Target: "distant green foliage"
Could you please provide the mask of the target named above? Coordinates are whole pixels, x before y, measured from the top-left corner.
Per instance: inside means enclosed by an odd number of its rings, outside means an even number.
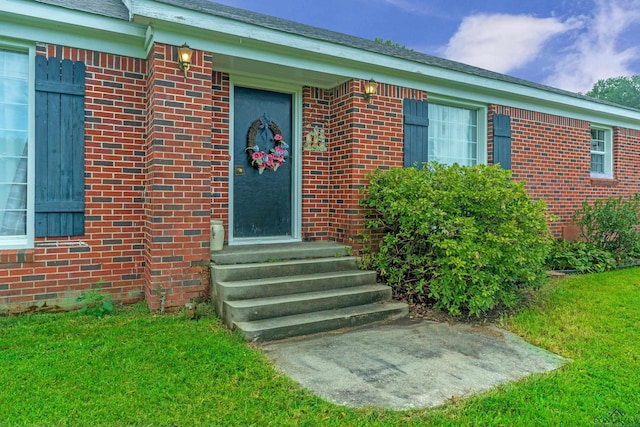
[[[554,270],[575,270],[580,273],[595,272],[601,272],[613,269],[617,266],[616,260],[612,253],[598,248],[591,244],[579,241],[569,241],[561,239],[554,241],[547,259],[547,268]]]
[[[592,89],[585,95],[612,102],[637,109],[640,109],[640,75],[635,75],[630,77],[618,77],[605,79],[597,81]]]
[[[81,302],[84,304],[79,311],[84,314],[95,317],[102,317],[112,313],[113,309],[113,304],[111,300],[111,296],[108,294],[104,294],[97,290],[91,290],[83,293],[77,298],[77,302]]]
[[[545,276],[544,266],[550,240],[544,201],[533,202],[524,191],[524,183],[512,182],[510,172],[495,166],[482,165],[471,167],[451,166],[429,163],[420,168],[393,169],[385,172],[377,171],[370,175],[370,184],[361,203],[370,210],[369,228],[382,230],[384,234],[379,248],[374,248],[366,260],[366,265],[377,270],[382,278],[400,293],[422,295],[434,300],[436,308],[442,308],[455,315],[467,312],[472,315],[478,315],[499,305],[511,307],[517,304],[519,292],[525,288],[539,285]]]
[[[581,236],[594,247],[610,252],[619,260],[627,258],[640,256],[640,193],[626,199],[620,197],[610,197],[606,199],[597,199],[591,204],[587,201],[583,202],[581,208],[574,213],[574,222],[581,228]]]
[[[394,42],[392,40],[379,38],[375,38],[374,41],[383,45],[390,46],[398,48],[401,48],[406,50],[413,51],[413,49],[410,49],[406,47],[406,45]]]

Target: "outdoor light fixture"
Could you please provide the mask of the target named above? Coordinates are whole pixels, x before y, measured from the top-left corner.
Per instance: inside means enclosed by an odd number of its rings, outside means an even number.
[[[370,79],[370,80],[364,83],[364,99],[367,100],[370,104],[372,96],[376,94],[377,92],[378,83],[376,82],[372,79]]]
[[[178,60],[180,69],[184,72],[186,79],[187,75],[187,72],[190,68],[193,51],[186,43],[178,48]]]

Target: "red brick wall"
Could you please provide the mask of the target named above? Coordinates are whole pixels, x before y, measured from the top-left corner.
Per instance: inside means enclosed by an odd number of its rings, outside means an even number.
[[[178,307],[194,298],[204,297],[208,288],[208,267],[210,255],[211,181],[212,147],[211,141],[212,117],[212,57],[210,53],[198,51],[193,52],[192,64],[187,76],[177,67],[177,47],[155,44],[149,55],[148,92],[147,98],[146,183],[144,242],[145,250],[145,297],[151,309]]]
[[[229,193],[229,163],[231,158],[229,146],[230,126],[230,83],[228,74],[214,71],[212,82],[212,138],[213,150],[211,179],[212,205],[212,219],[222,220],[225,230],[225,242],[228,241]]]
[[[37,308],[73,305],[80,292],[97,286],[97,282],[116,299],[131,302],[143,298],[143,248],[142,244],[144,151],[146,64],[141,60],[51,45],[41,44],[37,46],[37,55],[83,61],[86,65],[85,130],[85,204],[86,208],[85,235],[67,238],[36,238],[36,248],[24,251],[2,251],[0,270],[0,311],[22,311],[30,307]]]
[[[332,145],[333,134],[330,124],[330,108],[332,97],[332,92],[316,88],[306,87],[303,90],[303,146],[306,142],[306,137],[317,129],[319,134],[322,129],[325,135],[325,147],[328,151],[321,151],[303,150],[302,155],[303,159],[302,208],[302,234],[303,240],[313,241],[318,240],[336,240],[330,229],[331,208],[330,171],[330,153],[329,149]]]
[[[376,169],[387,169],[393,167],[402,167],[404,163],[403,146],[403,98],[426,100],[427,96],[425,92],[379,83],[377,93],[369,104],[362,96],[363,88],[361,80],[352,80],[334,89],[330,123],[332,139],[330,146],[331,231],[336,240],[353,246],[356,252],[362,247],[361,234],[364,228],[363,211],[359,205],[359,201],[362,197],[361,190],[367,183],[366,175]]]
[[[188,78],[177,68],[176,47],[155,45],[148,61],[51,45],[38,45],[37,54],[84,61],[86,65],[85,130],[85,235],[76,237],[36,239],[36,249],[0,252],[0,311],[11,311],[73,305],[80,292],[99,286],[110,292],[115,300],[130,302],[146,297],[151,308],[159,308],[163,299],[166,309],[179,306],[193,298],[205,296],[208,286],[208,272],[211,207],[212,157],[212,60],[210,52],[195,52]],[[221,115],[228,114],[228,106],[216,112],[218,130],[225,128]]]
[[[115,299],[130,302],[146,297],[151,309],[177,307],[194,298],[205,296],[208,285],[210,219],[222,219],[228,231],[229,187],[230,76],[213,70],[212,54],[196,51],[187,79],[177,66],[175,46],[154,45],[147,61],[50,45],[39,45],[37,54],[84,61],[87,66],[85,143],[86,147],[86,234],[80,237],[37,239],[35,249],[0,252],[0,311],[71,304],[80,292],[95,286],[99,280]],[[316,128],[324,129],[327,151],[302,150],[302,235],[304,240],[335,240],[359,248],[364,216],[358,202],[369,171],[403,166],[403,98],[426,99],[427,93],[380,83],[370,105],[362,97],[362,80],[352,80],[329,90],[303,87],[302,139]],[[634,194],[640,190],[640,132],[614,128],[614,180],[592,180],[589,173],[590,141],[589,122],[492,104],[489,108],[489,162],[491,158],[492,112],[503,113],[512,116],[513,146],[512,162],[514,179],[527,181],[526,190],[536,198],[544,198],[559,221],[551,225],[558,236],[584,198]]]
[[[573,213],[585,199],[620,195],[626,196],[640,191],[640,132],[626,129],[614,129],[613,136],[614,179],[590,179],[590,122],[504,106],[494,106],[489,108],[489,140],[491,140],[491,112],[511,115],[512,139],[512,171],[514,180],[525,180],[527,193],[537,199],[544,198],[551,213],[558,216],[558,221],[551,223],[552,230],[556,236],[560,236],[564,227],[570,225]]]
[[[628,195],[640,193],[640,130],[635,130],[620,128],[614,128],[613,133],[613,140],[614,176],[614,180],[610,182],[604,182],[596,180],[591,180],[592,188],[600,190],[594,192],[600,193],[608,191],[611,194],[619,194]]]

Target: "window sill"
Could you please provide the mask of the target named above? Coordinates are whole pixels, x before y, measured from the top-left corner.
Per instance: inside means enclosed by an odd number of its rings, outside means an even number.
[[[35,249],[15,249],[1,250],[0,248],[0,265],[6,264],[27,263],[31,263],[35,261]]]
[[[601,187],[616,187],[618,184],[618,180],[615,179],[611,177],[607,178],[608,177],[591,177],[590,181],[592,186]]]

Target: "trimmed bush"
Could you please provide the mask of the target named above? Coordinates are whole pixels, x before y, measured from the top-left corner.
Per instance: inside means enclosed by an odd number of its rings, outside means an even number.
[[[513,308],[522,289],[539,285],[546,276],[544,266],[550,243],[549,230],[545,216],[546,207],[543,201],[533,202],[524,191],[524,184],[511,181],[511,173],[497,166],[480,165],[471,167],[447,166],[435,163],[427,163],[420,169],[410,168],[375,171],[369,176],[370,184],[364,189],[365,197],[361,202],[369,211],[367,228],[383,232],[380,243],[365,259],[366,266],[377,270],[384,281],[402,295],[412,295],[419,300],[426,297],[433,301],[436,307],[455,315],[466,313],[477,316],[500,305]]]
[[[554,241],[547,259],[547,268],[554,270],[574,270],[580,273],[597,272],[601,272],[613,269],[617,266],[616,260],[612,253],[598,248],[588,242],[576,241],[573,242],[561,239]]]
[[[611,197],[604,199],[597,199],[590,205],[587,200],[583,202],[581,208],[574,213],[574,222],[581,228],[581,237],[595,247],[613,254],[619,261],[627,258],[640,256],[640,193],[627,199]]]

